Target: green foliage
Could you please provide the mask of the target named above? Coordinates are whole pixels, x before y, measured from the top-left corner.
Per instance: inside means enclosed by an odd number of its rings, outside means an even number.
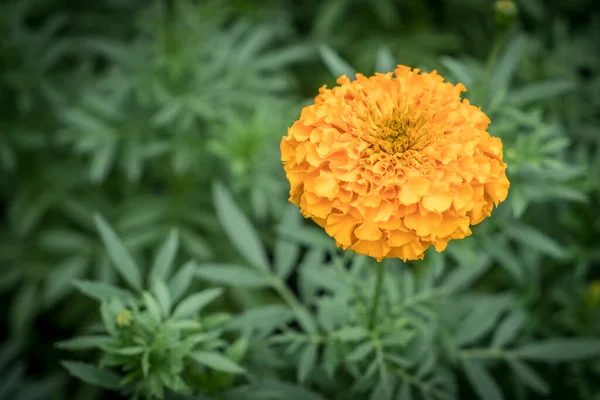
[[[600,346],[599,206],[600,192],[600,55],[598,48],[600,16],[590,2],[447,0],[431,2],[377,0],[227,1],[110,1],[87,5],[13,0],[0,4],[0,105],[0,206],[0,292],[6,305],[2,318],[7,330],[0,348],[0,400],[135,398],[192,400],[351,400],[583,398],[599,400]],[[450,244],[442,254],[429,250],[423,261],[403,263],[391,259],[381,263],[337,249],[332,239],[287,203],[288,187],[280,164],[279,140],[324,83],[331,86],[340,74],[390,72],[399,63],[433,71],[467,87],[466,97],[491,117],[490,133],[502,138],[511,186],[508,199],[466,239]],[[377,288],[379,266],[385,267],[382,285]]]

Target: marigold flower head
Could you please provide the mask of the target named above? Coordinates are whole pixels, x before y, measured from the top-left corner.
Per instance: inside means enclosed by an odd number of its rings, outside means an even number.
[[[438,252],[444,250],[450,240],[463,238],[471,234],[470,228],[492,214],[491,210],[507,197],[509,186],[502,154],[502,141],[486,132],[490,120],[485,114],[460,96],[466,87],[448,83],[435,71],[427,73],[399,65],[394,72],[367,77],[358,73],[354,82],[343,76],[337,80],[338,86],[330,89],[323,85],[313,104],[304,108],[299,119],[288,130],[280,145],[282,162],[290,185],[290,201],[298,206],[305,218],[311,218],[336,240],[337,245],[377,259],[398,258],[405,260],[422,259],[426,249],[433,245]]]

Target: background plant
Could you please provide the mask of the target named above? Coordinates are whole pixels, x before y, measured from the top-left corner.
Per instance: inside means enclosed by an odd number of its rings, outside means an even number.
[[[598,280],[599,124],[598,6],[592,0],[500,2],[445,0],[439,2],[335,0],[320,1],[175,1],[106,1],[83,6],[72,2],[8,1],[0,6],[0,90],[1,96],[0,179],[0,283],[5,331],[0,349],[0,399],[76,399],[148,397],[182,399],[406,399],[597,398],[600,287]],[[330,239],[287,205],[287,187],[279,161],[278,141],[319,87],[343,73],[389,71],[397,63],[438,70],[451,81],[465,83],[468,97],[492,118],[491,133],[502,137],[512,187],[507,201],[467,239],[450,245],[445,253],[428,252],[424,260],[407,264],[386,261],[386,281],[376,303],[374,289],[377,265],[370,260],[336,250]],[[512,3],[517,14],[497,3]],[[185,303],[190,311],[176,316]]]

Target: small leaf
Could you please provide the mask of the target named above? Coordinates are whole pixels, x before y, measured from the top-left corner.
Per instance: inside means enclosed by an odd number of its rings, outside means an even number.
[[[261,288],[269,286],[269,282],[268,279],[257,271],[243,266],[227,264],[205,264],[199,266],[196,270],[196,276],[214,283],[233,287],[246,288]]]
[[[348,326],[341,329],[332,333],[332,337],[345,342],[348,341],[356,341],[364,339],[368,334],[367,330],[364,328],[359,326],[353,327]]]
[[[471,385],[481,400],[503,400],[504,398],[496,382],[489,373],[479,362],[471,361],[465,361],[463,365],[466,375]]]
[[[245,373],[245,369],[240,366],[231,360],[227,358],[221,354],[216,352],[197,351],[191,354],[191,358],[200,364],[204,365],[212,369],[233,374],[240,374]]]
[[[412,400],[413,398],[411,389],[411,385],[408,381],[403,381],[399,386],[396,396],[395,400]]]
[[[131,293],[127,291],[106,283],[81,280],[77,280],[73,282],[77,289],[88,296],[100,301],[109,300],[113,298],[117,298],[126,302],[130,301],[134,298]]]
[[[296,263],[300,250],[299,246],[297,244],[287,240],[282,239],[278,239],[275,244],[275,272],[279,278],[285,281],[290,275]]]
[[[315,367],[317,358],[317,344],[309,344],[304,347],[298,363],[297,377],[298,383],[304,383],[307,379],[309,375]]]
[[[510,359],[509,362],[510,367],[512,368],[514,372],[516,377],[524,384],[530,388],[538,393],[545,395],[550,394],[550,388],[546,382],[530,367],[526,364],[522,362],[516,360]]]
[[[369,341],[362,344],[356,347],[345,359],[349,362],[357,362],[365,359],[374,349],[373,343]]]
[[[72,284],[74,280],[84,274],[85,270],[89,263],[88,257],[77,256],[73,256],[56,266],[53,271],[49,273],[44,286],[44,301],[51,304],[65,297],[69,291],[73,289]]]
[[[114,341],[113,337],[107,336],[83,336],[61,341],[56,343],[55,346],[60,349],[73,350],[85,350],[94,348],[98,348],[102,346],[106,345]]]
[[[480,255],[474,265],[468,265],[460,266],[446,276],[443,288],[449,293],[455,293],[467,288],[488,271],[492,264],[490,258],[485,255]]]
[[[168,288],[162,278],[156,278],[152,286],[152,291],[158,302],[161,308],[163,317],[167,317],[170,313],[172,305],[170,295]]]
[[[162,319],[162,310],[159,304],[155,298],[147,292],[144,292],[142,296],[147,312],[148,311],[149,315],[156,324],[160,323]]]
[[[189,261],[183,265],[171,279],[168,284],[168,289],[171,296],[171,300],[173,303],[178,301],[185,293],[187,291],[193,280],[197,266],[197,264],[193,261]]]
[[[538,230],[528,225],[516,222],[512,222],[504,228],[505,233],[525,246],[528,246],[544,254],[557,258],[563,258],[566,254],[566,250],[550,237]]]
[[[233,196],[223,184],[217,182],[213,189],[213,196],[218,218],[227,235],[235,247],[248,263],[260,270],[268,271],[269,267],[269,262],[266,256],[265,250],[260,241],[258,234],[244,213],[235,202]]]
[[[495,65],[490,79],[489,88],[489,93],[494,93],[506,91],[511,83],[515,71],[526,48],[526,39],[523,34],[519,34],[510,41]]]
[[[203,290],[202,292],[191,295],[182,301],[174,310],[173,315],[176,318],[182,318],[196,315],[211,302],[213,301],[222,294],[222,289],[218,288]]]
[[[377,54],[376,63],[376,72],[383,73],[393,72],[397,65],[394,59],[393,55],[388,47],[383,47],[378,50]]]
[[[504,301],[504,297],[499,299],[486,299],[478,303],[461,323],[458,327],[456,334],[456,342],[459,346],[463,346],[471,344],[486,335],[495,325],[500,316],[510,305],[509,301]]]
[[[347,62],[335,51],[330,47],[326,45],[321,45],[319,48],[319,52],[322,60],[326,66],[333,76],[337,78],[345,75],[351,80],[355,79],[356,72],[352,66]]]
[[[492,347],[500,348],[511,342],[518,334],[521,330],[526,320],[526,316],[524,312],[520,310],[515,310],[508,315],[499,325],[494,334],[491,344]]]
[[[231,324],[232,328],[241,330],[244,329],[248,329],[256,331],[258,336],[262,337],[267,335],[277,328],[287,324],[294,318],[294,314],[290,308],[281,304],[273,304],[247,310],[241,315],[234,320]]]
[[[179,243],[179,236],[176,230],[172,230],[167,238],[155,256],[154,262],[149,274],[149,285],[152,285],[153,280],[159,279],[166,281],[169,277],[177,251]]]
[[[513,251],[505,241],[501,241],[495,236],[489,237],[482,235],[479,239],[481,242],[482,248],[501,265],[516,282],[522,283],[525,278],[524,269],[519,259],[515,255]]]
[[[142,281],[141,274],[138,267],[130,254],[114,231],[102,217],[96,213],[95,218],[96,226],[101,236],[107,252],[114,266],[119,273],[132,288],[136,290],[141,290],[142,286]]]
[[[100,369],[91,364],[81,362],[69,361],[62,361],[61,363],[66,370],[73,376],[78,378],[85,382],[95,386],[97,386],[108,389],[115,389],[120,387],[121,377],[118,375],[110,371]]]
[[[508,96],[508,102],[512,104],[512,105],[521,106],[538,101],[546,101],[551,98],[569,92],[575,88],[575,83],[571,81],[557,80],[552,81],[548,81],[531,83],[519,89],[512,90]]]
[[[600,339],[584,338],[569,339],[561,338],[557,338],[524,345],[514,350],[515,355],[531,360],[552,362],[559,361],[568,361],[586,359],[597,357],[600,355]]]

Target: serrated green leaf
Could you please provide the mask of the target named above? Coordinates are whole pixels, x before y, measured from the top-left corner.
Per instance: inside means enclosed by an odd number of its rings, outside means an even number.
[[[213,301],[222,294],[222,289],[218,288],[214,288],[205,290],[199,293],[193,294],[183,300],[175,309],[173,313],[173,317],[178,318],[183,318],[193,316],[197,314],[212,301]]]
[[[213,189],[213,198],[217,212],[218,219],[232,243],[240,254],[249,264],[258,269],[264,271],[268,271],[269,267],[269,263],[263,246],[256,231],[246,216],[236,203],[233,196],[223,184],[217,182]]]
[[[121,377],[113,372],[105,370],[102,370],[91,364],[81,362],[69,361],[62,361],[61,363],[66,370],[73,376],[80,379],[86,383],[108,389],[115,389],[120,387]]]
[[[114,340],[111,336],[86,336],[78,337],[58,342],[55,345],[57,348],[69,350],[84,350],[88,349],[97,348],[108,344],[114,341]]]
[[[514,350],[514,352],[517,356],[530,360],[552,362],[578,360],[593,358],[600,355],[600,339],[586,338],[576,338],[572,339],[557,338],[524,345]]]
[[[200,278],[217,284],[243,288],[261,288],[270,286],[269,280],[259,272],[251,268],[237,265],[225,264],[202,264],[196,270],[196,276]]]
[[[500,348],[511,342],[518,334],[521,331],[526,320],[526,314],[520,310],[515,310],[508,315],[499,325],[494,333],[491,345],[493,347]]]
[[[196,351],[190,355],[191,358],[200,364],[204,365],[214,370],[225,372],[233,374],[241,374],[245,373],[245,369],[223,355],[219,353],[215,352]]]
[[[530,367],[526,364],[517,360],[511,359],[509,361],[509,365],[513,370],[517,379],[518,379],[524,384],[533,390],[543,395],[546,395],[550,393],[550,388],[548,384]]]
[[[467,361],[462,364],[468,380],[476,393],[481,400],[503,400],[504,398],[498,385],[486,369],[479,362],[473,361]]]
[[[104,219],[99,214],[95,214],[95,219],[96,225],[111,261],[113,265],[126,282],[134,289],[139,291],[142,287],[142,279],[140,271],[133,258],[114,231]]]
[[[172,230],[167,238],[162,245],[158,252],[156,253],[152,267],[149,274],[148,283],[151,287],[154,280],[159,279],[166,281],[170,275],[179,244],[179,235],[176,230]]]
[[[107,283],[79,280],[75,280],[73,283],[76,288],[83,293],[88,296],[100,301],[116,298],[120,299],[126,302],[130,301],[134,298],[131,293],[127,291]]]
[[[317,359],[317,353],[318,349],[316,344],[311,343],[305,346],[302,351],[298,362],[297,379],[298,383],[304,383],[308,378],[308,377],[315,367]]]

